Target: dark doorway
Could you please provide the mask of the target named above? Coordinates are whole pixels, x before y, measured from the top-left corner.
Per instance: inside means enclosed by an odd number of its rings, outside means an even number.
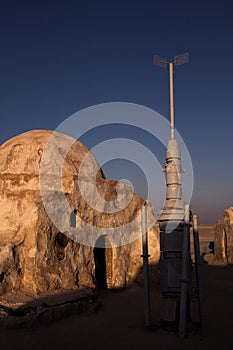
[[[106,265],[105,248],[101,248],[95,247],[94,250],[95,269],[95,274],[97,287],[103,289],[107,288],[106,279]]]
[[[225,228],[222,228],[222,252],[223,260],[227,262],[228,260],[228,247],[227,236]]]
[[[103,289],[107,288],[106,277],[106,255],[105,240],[103,236],[97,240],[96,245],[94,248],[94,253],[95,269],[95,273],[96,283],[97,287]]]

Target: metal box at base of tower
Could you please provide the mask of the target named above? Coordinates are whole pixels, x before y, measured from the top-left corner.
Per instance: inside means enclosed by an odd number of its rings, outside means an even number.
[[[179,224],[176,229],[171,232],[166,233],[164,223],[161,223],[160,230],[160,246],[161,252],[159,265],[160,271],[161,309],[160,317],[161,325],[164,327],[173,325],[174,329],[178,327],[180,316],[180,304],[182,284],[182,276],[183,264],[186,263],[186,278],[185,276],[187,287],[187,308],[186,317],[190,320],[190,302],[192,290],[192,263],[189,248],[184,263],[183,249],[184,225]]]
[[[184,234],[183,229],[183,225],[179,224],[174,231],[167,233],[164,231],[164,227],[163,223],[160,227],[160,248],[161,252],[159,264],[160,272],[160,283],[161,293],[180,293],[181,287],[181,277],[182,265],[183,237]],[[186,264],[187,262],[188,290],[192,290],[192,262],[190,252],[188,249],[187,259]]]

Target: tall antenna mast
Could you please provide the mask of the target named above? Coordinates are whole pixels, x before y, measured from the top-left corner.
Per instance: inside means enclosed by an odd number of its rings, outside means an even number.
[[[173,62],[170,62],[169,65],[169,78],[170,102],[170,125],[171,135],[171,139],[174,139],[174,127],[175,129],[174,120],[174,78],[174,73]]]
[[[171,134],[170,138],[173,139],[175,138],[174,132],[175,128],[175,123],[174,102],[174,65],[177,66],[182,65],[189,62],[189,56],[187,52],[182,54],[181,54],[174,57],[173,61],[169,62],[167,58],[161,57],[157,55],[154,56],[154,64],[159,67],[166,68],[169,66],[169,80],[170,100],[170,130]]]
[[[166,200],[164,204],[163,208],[159,216],[159,221],[166,221],[169,223],[176,222],[180,222],[184,217],[184,207],[185,205],[182,199],[182,174],[181,155],[178,142],[175,138],[175,134],[174,91],[174,66],[178,66],[187,63],[189,58],[188,53],[185,53],[174,57],[174,58],[170,63],[167,58],[161,57],[157,55],[154,56],[154,64],[160,67],[165,68],[169,67],[169,80],[170,114],[170,139],[168,143],[166,155],[166,160],[164,170],[166,174]]]

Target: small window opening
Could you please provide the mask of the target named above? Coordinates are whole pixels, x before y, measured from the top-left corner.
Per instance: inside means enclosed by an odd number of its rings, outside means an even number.
[[[75,210],[71,213],[70,218],[70,227],[76,228],[76,218],[77,210]]]

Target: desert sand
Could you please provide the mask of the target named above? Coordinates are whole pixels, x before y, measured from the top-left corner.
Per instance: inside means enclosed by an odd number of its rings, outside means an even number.
[[[176,333],[159,329],[155,327],[149,328],[145,327],[143,289],[140,285],[133,283],[123,291],[115,292],[106,290],[100,292],[101,305],[95,313],[71,316],[48,325],[26,329],[0,329],[1,348],[5,350],[10,349],[24,350],[29,349],[57,349],[104,349],[145,349],[149,346],[159,350],[168,349],[233,349],[233,267],[215,262],[213,256],[208,247],[209,243],[214,237],[213,226],[201,225],[200,230],[200,246],[203,259],[202,268],[202,276],[204,292],[205,320],[205,325],[202,330],[196,329],[190,332],[185,339],[180,339]],[[159,285],[151,286],[152,321],[156,324],[159,319]]]

